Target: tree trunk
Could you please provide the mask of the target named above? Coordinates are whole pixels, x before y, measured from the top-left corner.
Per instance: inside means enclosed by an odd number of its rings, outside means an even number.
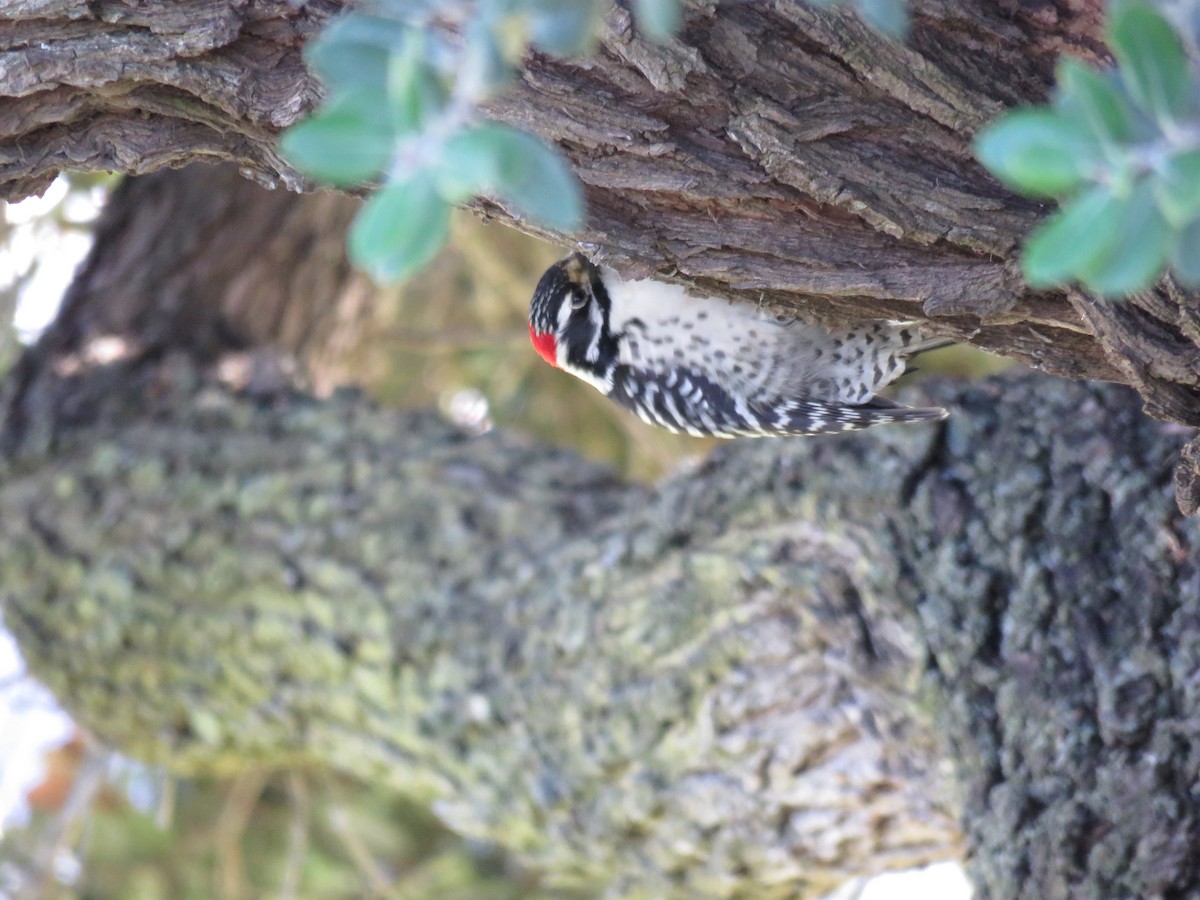
[[[345,342],[363,303],[364,286],[355,279],[345,252],[345,232],[359,204],[351,198],[326,192],[305,196],[266,191],[240,177],[234,167],[193,165],[177,176],[135,178],[122,181],[101,216],[91,257],[69,289],[56,323],[42,349],[59,354],[86,353],[89,341],[115,337],[136,345],[141,352],[181,350],[204,362],[228,352],[267,345],[321,368],[313,358]]]

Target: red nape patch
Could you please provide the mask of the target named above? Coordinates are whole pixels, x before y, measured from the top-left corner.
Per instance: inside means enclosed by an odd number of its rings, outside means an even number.
[[[536,332],[532,324],[529,327],[530,339],[537,353],[544,359],[552,365],[557,366],[556,347],[556,343],[554,335],[549,333],[542,333]]]

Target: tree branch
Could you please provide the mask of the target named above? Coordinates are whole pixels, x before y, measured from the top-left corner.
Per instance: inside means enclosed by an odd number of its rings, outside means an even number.
[[[1200,882],[1193,810],[1178,800],[1198,715],[1190,691],[1200,530],[1171,507],[1169,465],[1174,437],[1140,417],[1129,393],[1010,377],[931,399],[956,407],[947,429],[896,429],[829,442],[736,442],[696,471],[646,494],[573,457],[500,434],[468,439],[430,418],[374,413],[348,394],[328,405],[295,400],[264,409],[209,387],[190,397],[163,392],[148,410],[144,384],[120,394],[95,375],[57,387],[92,423],[65,428],[52,460],[23,462],[0,489],[5,615],[38,673],[92,730],[130,752],[187,768],[307,759],[428,797],[456,829],[497,839],[564,885],[616,881],[672,896],[731,895],[746,885],[815,897],[851,874],[947,856],[958,846],[942,748],[959,762],[978,874],[995,896],[1017,896],[1031,876],[1047,896],[1193,890]]]

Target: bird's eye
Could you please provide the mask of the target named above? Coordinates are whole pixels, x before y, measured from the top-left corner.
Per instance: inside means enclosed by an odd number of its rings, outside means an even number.
[[[570,303],[572,310],[579,310],[585,307],[590,299],[585,292],[579,291],[571,293],[571,301]]]

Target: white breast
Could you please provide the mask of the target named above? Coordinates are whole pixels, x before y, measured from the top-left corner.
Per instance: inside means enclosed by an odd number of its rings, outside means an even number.
[[[619,363],[661,371],[682,366],[697,370],[752,402],[770,403],[776,398],[808,397],[840,403],[861,404],[903,371],[903,349],[897,323],[874,322],[857,329],[831,330],[798,322],[782,324],[749,305],[689,294],[680,286],[652,280],[623,281],[612,269],[603,268],[601,273],[611,301],[610,328],[625,335],[620,344]]]

